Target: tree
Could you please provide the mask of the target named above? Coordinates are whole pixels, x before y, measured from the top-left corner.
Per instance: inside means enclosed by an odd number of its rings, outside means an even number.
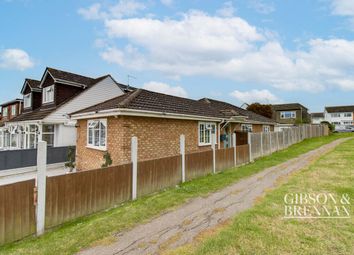
[[[272,108],[270,104],[265,104],[255,103],[251,103],[247,108],[247,110],[251,111],[258,114],[268,118],[272,118]]]

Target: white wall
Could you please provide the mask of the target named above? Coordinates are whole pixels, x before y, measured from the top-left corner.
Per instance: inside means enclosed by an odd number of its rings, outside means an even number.
[[[326,119],[323,117],[312,117],[311,122],[312,120],[312,124],[319,124]]]
[[[334,117],[333,118],[332,113],[327,113],[329,112],[325,111],[325,120],[331,123],[337,122],[335,123],[341,123],[339,124],[335,124],[336,131],[337,130],[344,129],[346,125],[351,125],[344,122],[352,122],[353,124],[353,114],[352,112],[350,117],[344,117],[345,112],[344,114],[344,112],[337,113],[341,115],[338,117]]]
[[[65,122],[69,119],[66,116],[69,114],[91,106],[105,101],[124,94],[124,93],[114,81],[110,76],[106,78],[90,88],[86,90],[56,110],[45,118],[44,122]]]
[[[68,126],[63,124],[58,124],[56,125],[55,126],[55,141],[54,145],[55,147],[68,146],[74,146],[76,143],[76,127],[71,125],[72,126]]]

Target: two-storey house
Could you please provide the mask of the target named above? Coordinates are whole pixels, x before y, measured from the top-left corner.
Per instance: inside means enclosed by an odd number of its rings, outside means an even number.
[[[272,105],[272,109],[273,113],[272,117],[278,124],[279,122],[279,127],[285,127],[292,126],[296,124],[305,123],[309,123],[310,121],[310,116],[306,107],[299,103],[292,103],[288,104],[276,104]]]
[[[127,86],[117,83],[110,75],[106,75],[96,78],[89,77],[77,74],[50,68],[46,68],[40,80],[25,79],[21,92],[23,96],[23,113],[9,121],[5,125],[7,135],[6,144],[6,149],[23,149],[36,148],[38,140],[45,140],[49,146],[59,147],[64,146],[71,146],[76,144],[76,121],[70,120],[68,114],[112,98],[125,93]]]
[[[335,125],[335,129],[338,131],[339,130],[344,130],[354,125],[354,105],[349,105],[351,106],[329,106],[325,107],[325,113],[324,111],[325,120]]]

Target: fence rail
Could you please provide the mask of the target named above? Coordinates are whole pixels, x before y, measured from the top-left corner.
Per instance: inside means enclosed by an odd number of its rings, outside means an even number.
[[[43,221],[35,220],[34,191],[35,184],[34,180],[0,186],[0,244],[11,242],[32,234],[36,232],[36,222],[38,234],[38,222],[43,222],[46,228],[54,227],[70,220],[96,212],[135,198],[135,194],[142,196],[165,188],[174,186],[184,181],[183,176],[188,180],[226,169],[248,163],[252,160],[285,148],[306,138],[321,136],[329,133],[323,126],[314,126],[306,125],[298,127],[285,129],[281,132],[257,133],[251,133],[239,139],[239,143],[247,141],[248,144],[238,145],[234,134],[232,143],[235,147],[216,150],[214,146],[205,151],[190,153],[185,154],[185,138],[181,135],[181,155],[137,162],[137,160],[132,158],[132,163],[117,166],[74,173],[59,176],[47,177],[43,174],[44,186],[39,185],[46,193],[41,206],[37,205],[37,218],[40,210],[45,217]],[[38,169],[45,168],[46,162],[39,161]],[[132,140],[137,143],[135,136]],[[44,143],[41,148],[46,148]],[[136,147],[133,154],[137,152]],[[46,209],[41,211],[40,207]]]

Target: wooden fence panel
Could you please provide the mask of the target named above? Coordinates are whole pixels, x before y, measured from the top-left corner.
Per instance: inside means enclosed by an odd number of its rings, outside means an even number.
[[[270,136],[271,146],[270,148],[271,152],[272,153],[278,150],[277,137],[277,133],[275,132],[270,132]]]
[[[234,167],[234,149],[233,147],[231,148],[227,148],[216,150],[216,171],[221,171]]]
[[[248,144],[248,132],[236,131],[236,145],[241,145]]]
[[[35,233],[35,217],[34,194],[35,181],[33,180],[26,181],[0,186],[0,245],[18,240]]]
[[[270,133],[268,132],[266,133],[262,133],[263,155],[267,155],[271,153],[270,140]]]
[[[237,165],[241,165],[249,162],[250,161],[249,156],[249,146],[248,144],[246,145],[241,145],[236,147],[236,153]]]
[[[138,196],[145,195],[169,187],[173,187],[181,182],[181,156],[175,156],[157,159],[142,161],[138,161],[138,181],[137,186],[138,192]]]
[[[125,164],[106,168],[79,172],[75,173],[51,177],[47,177],[46,196],[46,227],[49,228],[79,217],[91,214],[98,211],[109,208],[116,204],[129,200],[131,197],[131,185],[132,181],[131,168],[131,164]]]
[[[252,159],[254,159],[258,158],[262,156],[262,152],[261,147],[262,147],[261,143],[261,139],[262,133],[251,133],[251,147]]]
[[[211,149],[207,151],[191,153],[185,155],[186,170],[186,180],[190,180],[197,177],[204,176],[210,173],[212,173],[213,165],[213,154]]]

